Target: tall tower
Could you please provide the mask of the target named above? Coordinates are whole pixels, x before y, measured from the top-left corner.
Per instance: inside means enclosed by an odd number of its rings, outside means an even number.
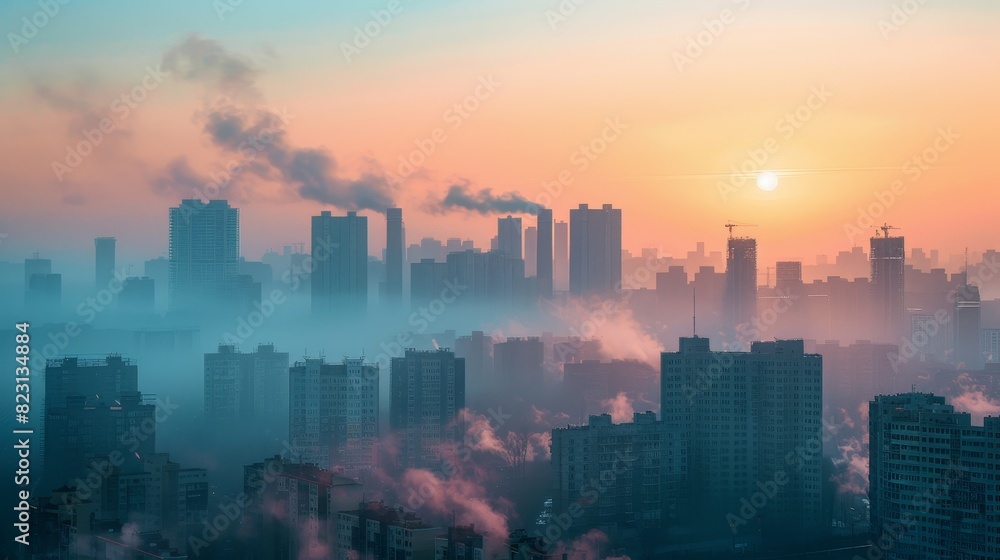
[[[515,218],[510,215],[505,218],[498,218],[498,244],[497,249],[503,252],[511,259],[523,259],[522,250],[522,222],[521,218]]]
[[[554,262],[553,275],[553,289],[557,288],[562,291],[567,290],[569,285],[569,224],[564,221],[558,221],[553,224],[553,257]]]
[[[207,204],[198,199],[184,199],[178,207],[170,209],[168,302],[171,310],[211,302],[224,295],[238,274],[239,264],[239,210],[231,207],[226,200],[211,200]]]
[[[977,369],[982,368],[985,360],[982,349],[981,297],[978,286],[972,285],[965,285],[956,292],[953,312],[954,322],[953,329],[954,339],[953,343],[955,363],[964,363],[965,367],[971,369]]]
[[[904,237],[888,237],[889,226],[885,226],[881,237],[877,235],[871,238],[870,268],[875,315],[878,319],[883,341],[894,341],[903,335],[904,311],[904,280],[905,258]]]
[[[346,216],[332,216],[331,211],[322,211],[321,215],[312,217],[311,251],[314,267],[311,277],[311,308],[313,313],[325,315],[340,314],[361,314],[367,309],[367,259],[368,255],[367,218],[350,211]]]
[[[529,226],[524,229],[524,246],[525,276],[530,277],[537,276],[537,251],[538,243],[537,239],[538,233],[537,227],[533,226]]]
[[[601,209],[591,209],[585,204],[581,204],[578,209],[570,209],[570,254],[569,258],[570,278],[570,292],[575,295],[596,294],[608,294],[620,289],[622,278],[622,218],[621,209],[615,209],[609,204],[604,204]]]
[[[726,279],[724,301],[724,320],[727,327],[734,327],[739,324],[749,322],[756,313],[757,299],[757,247],[756,240],[752,238],[736,238],[730,237],[727,246],[727,258]]]
[[[108,287],[116,272],[116,239],[113,237],[99,237],[95,239],[95,286],[98,290]]]
[[[403,293],[404,252],[405,242],[403,230],[402,208],[388,208],[386,212],[387,229],[386,254],[386,295],[390,302],[397,305],[402,302]]]
[[[538,291],[539,296],[545,298],[551,298],[553,291],[553,226],[551,209],[540,208],[537,217],[537,238],[536,261],[536,271]]]

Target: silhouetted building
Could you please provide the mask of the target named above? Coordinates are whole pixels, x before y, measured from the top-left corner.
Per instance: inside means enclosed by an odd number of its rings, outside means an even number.
[[[525,296],[524,260],[509,257],[505,252],[497,250],[484,253],[472,250],[447,254],[447,278],[457,286],[461,286],[461,296],[464,302],[483,304],[490,303],[510,306],[516,303],[526,303]]]
[[[387,231],[386,252],[386,295],[388,300],[398,305],[403,302],[404,250],[405,244],[402,214],[402,208],[388,208],[386,212]]]
[[[350,211],[346,216],[332,216],[330,211],[322,211],[320,216],[312,217],[312,240],[311,247],[313,263],[311,278],[311,297],[313,313],[325,316],[349,316],[364,313],[367,307],[368,289],[368,251],[367,218]]]
[[[1000,490],[996,458],[990,457],[992,449],[1000,449],[1000,417],[986,417],[983,426],[972,425],[969,413],[956,413],[943,397],[923,393],[876,396],[869,404],[869,481],[870,515],[876,542],[890,541],[893,545],[880,550],[887,560],[907,560],[919,558],[959,558],[1000,559],[1000,542],[997,538],[997,529],[1000,525],[1000,510],[996,505]]]
[[[634,413],[632,423],[613,424],[610,414],[590,416],[589,425],[552,429],[552,477],[554,486],[553,517],[572,515],[572,534],[582,534],[596,528],[615,539],[626,529],[660,530],[674,524],[678,515],[683,515],[680,500],[688,467],[685,463],[687,445],[680,430],[657,421],[654,412]]]
[[[155,283],[152,278],[144,277],[128,277],[123,281],[121,291],[118,295],[118,302],[119,310],[125,313],[141,315],[150,315],[154,312],[155,306]]]
[[[422,351],[406,349],[404,357],[392,358],[390,382],[390,429],[397,435],[400,446],[399,465],[404,468],[439,468],[441,464],[441,446],[451,442],[458,443],[464,436],[464,428],[458,412],[465,407],[465,359],[457,358],[450,350]]]
[[[411,306],[415,308],[426,306],[433,300],[441,298],[443,293],[448,297],[449,285],[445,282],[449,281],[449,270],[447,262],[437,262],[429,258],[424,258],[419,262],[410,264],[410,298]]]
[[[354,560],[358,559],[373,560],[433,560],[435,556],[435,542],[437,538],[447,534],[444,529],[427,525],[414,513],[406,512],[401,508],[391,508],[380,502],[362,502],[359,509],[340,512],[337,517],[338,560]]]
[[[62,274],[45,274],[37,273],[30,276],[27,286],[26,301],[28,308],[36,312],[49,315],[59,311],[62,301]]]
[[[538,209],[536,249],[534,253],[535,261],[535,274],[537,278],[537,289],[539,297],[546,298],[552,298],[554,280],[553,267],[553,218],[551,209],[542,208]]]
[[[569,223],[562,221],[556,221],[553,226],[553,252],[554,258],[553,279],[553,290],[566,291],[569,289]]]
[[[178,207],[170,209],[169,240],[169,305],[171,309],[191,308],[228,299],[232,279],[238,275],[240,245],[239,210],[231,207],[226,200],[211,200],[207,204],[197,199],[184,199]]]
[[[204,354],[204,401],[206,417],[216,421],[245,421],[256,420],[283,426],[288,418],[289,386],[289,353],[276,351],[272,344],[259,344],[255,352],[249,353],[240,352],[235,345],[219,345],[217,352]]]
[[[982,339],[981,302],[979,288],[974,285],[965,285],[955,292],[952,329],[954,336],[953,346],[955,363],[964,364],[965,368],[972,369],[981,368],[985,362],[982,350]]]
[[[113,237],[99,237],[95,239],[95,286],[97,290],[108,288],[111,281],[115,278],[116,272],[116,239]]]
[[[525,277],[535,277],[537,274],[537,260],[538,238],[538,232],[537,227],[531,226],[524,229],[524,250],[523,252],[525,264]]]
[[[297,463],[275,456],[244,467],[244,493],[249,499],[243,519],[250,541],[245,558],[257,560],[313,558],[334,558],[339,546],[342,533],[337,513],[356,507],[363,499],[364,487],[355,480],[337,475],[315,465]]]
[[[585,204],[581,204],[578,209],[570,209],[570,237],[569,276],[570,292],[576,295],[599,294],[610,294],[621,289],[622,275],[622,214],[620,209],[613,209],[611,204],[606,204],[600,209],[591,209]]]
[[[520,217],[507,216],[506,218],[498,218],[497,250],[502,252],[512,259],[523,259],[522,246],[522,221]]]
[[[796,538],[806,543],[822,534],[824,528],[821,487],[822,437],[822,357],[803,353],[803,341],[753,342],[750,352],[711,352],[708,338],[680,338],[679,352],[666,352],[661,355],[661,407],[665,427],[687,441],[688,480],[686,497],[692,506],[685,520],[704,530],[734,535],[761,535],[766,544]],[[748,501],[770,481],[779,489],[750,514],[742,501]],[[796,454],[799,449],[811,449],[815,452]]]
[[[498,383],[498,388],[502,387],[506,391],[521,393],[525,387],[539,387],[544,381],[544,363],[545,347],[543,341],[537,337],[530,337],[520,338],[512,337],[493,345],[493,370]]]
[[[168,295],[169,273],[169,261],[164,256],[144,261],[143,276],[153,279],[155,291],[155,309],[162,310],[166,308]]]
[[[43,259],[38,257],[36,252],[36,257],[24,259],[24,282],[23,284],[26,295],[29,290],[32,276],[37,275],[48,275],[52,273],[52,263],[50,259]]]
[[[883,341],[897,342],[903,334],[904,308],[904,280],[905,258],[904,237],[872,237],[870,259],[873,301],[879,335]]]
[[[780,261],[776,263],[776,288],[781,291],[792,291],[801,288],[803,283],[802,270],[802,263],[799,261]]]
[[[468,388],[481,387],[491,382],[493,378],[493,361],[494,345],[492,337],[485,335],[483,331],[472,331],[470,335],[457,338],[455,346],[455,357],[464,359],[466,367],[466,379]]]
[[[603,402],[621,393],[636,394],[643,392],[656,385],[657,374],[653,367],[643,361],[635,360],[614,360],[610,361],[584,360],[564,364],[563,387],[569,402],[576,403],[580,406],[576,411],[580,418],[599,413],[604,409]]]
[[[723,310],[725,327],[732,328],[738,325],[750,322],[757,312],[757,244],[754,238],[735,238],[729,237],[727,244],[727,259],[724,306]]]
[[[290,386],[290,444],[302,461],[316,464],[353,477],[375,466],[375,447],[379,433],[378,419],[379,409],[379,369],[377,365],[365,364],[362,359],[344,359],[341,363],[329,364],[321,358],[298,362],[289,370]]]

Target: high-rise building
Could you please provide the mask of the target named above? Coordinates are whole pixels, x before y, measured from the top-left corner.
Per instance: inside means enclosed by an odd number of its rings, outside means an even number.
[[[537,247],[535,253],[537,284],[538,296],[544,298],[551,298],[553,293],[554,278],[553,243],[553,218],[551,209],[539,208],[537,222]]]
[[[290,440],[292,448],[304,462],[318,464],[332,471],[355,477],[375,466],[375,447],[379,433],[378,426],[379,400],[379,369],[377,365],[365,364],[362,359],[344,359],[341,363],[329,364],[320,358],[296,362],[289,371],[290,399]]]
[[[880,547],[881,556],[887,560],[906,560],[924,558],[955,558],[1000,559],[1000,541],[997,536],[1000,525],[1000,480],[997,476],[997,461],[992,451],[1000,448],[1000,417],[986,417],[983,426],[972,425],[970,414],[955,412],[953,406],[945,404],[944,397],[923,393],[876,396],[869,404],[869,483],[870,515],[876,543],[891,542],[891,546]]]
[[[24,260],[24,288],[26,295],[29,290],[31,277],[35,275],[48,275],[52,273],[52,260],[39,258],[37,254],[32,258],[28,258]]]
[[[340,512],[337,516],[337,560],[397,560],[401,559],[428,560],[434,559],[436,538],[448,535],[444,529],[426,524],[416,514],[404,511],[402,507],[396,508],[388,507],[382,502],[361,502],[358,509]]]
[[[522,221],[520,217],[513,217],[508,215],[506,218],[498,218],[498,242],[497,249],[505,254],[512,259],[522,259]]]
[[[484,535],[475,532],[475,525],[459,525],[447,528],[446,534],[435,539],[435,549],[434,560],[484,560],[486,556],[484,545]]]
[[[403,301],[404,251],[405,244],[402,214],[402,208],[388,208],[386,212],[387,231],[386,252],[386,298],[395,305],[399,305]]]
[[[464,436],[464,426],[460,420],[459,411],[465,407],[465,360],[445,348],[434,351],[419,351],[407,349],[403,357],[393,358],[391,364],[390,389],[390,429],[397,435],[400,445],[400,465],[404,468],[440,468],[442,459],[441,450],[442,445],[459,442]]]
[[[45,274],[37,273],[31,275],[28,281],[25,301],[27,306],[35,312],[49,314],[57,312],[61,306],[62,298],[62,274]]]
[[[964,364],[966,368],[971,369],[981,368],[985,361],[982,349],[982,340],[981,299],[978,286],[972,285],[965,285],[955,292],[953,316],[954,352],[954,362]]]
[[[537,337],[512,337],[493,345],[493,370],[498,382],[498,386],[517,392],[522,392],[524,387],[539,386],[544,382],[544,364],[545,346],[543,341]]]
[[[219,345],[217,352],[204,354],[204,402],[206,416],[215,421],[246,421],[255,420],[283,426],[288,421],[289,381],[289,353],[276,351],[272,344],[260,344],[254,353],[242,353],[233,345]]]
[[[116,270],[116,239],[113,237],[99,237],[95,239],[95,286],[98,290],[109,287],[111,280],[115,278]]]
[[[363,500],[364,490],[362,484],[352,479],[340,476],[313,464],[302,464],[276,456],[244,467],[244,494],[250,498],[242,519],[250,539],[245,558],[252,560],[312,558],[336,558],[336,551],[341,544],[338,540],[343,538],[338,519],[339,512],[355,508]]]
[[[568,399],[578,407],[574,412],[578,412],[581,419],[604,410],[603,404],[607,399],[620,393],[639,394],[649,387],[655,386],[658,375],[654,368],[645,361],[635,360],[619,360],[605,361],[584,359],[576,362],[564,362],[563,388]]]
[[[661,407],[665,427],[687,441],[687,497],[690,507],[688,521],[705,530],[741,536],[761,535],[765,544],[794,536],[805,541],[816,538],[823,531],[822,482],[822,356],[805,354],[803,341],[754,342],[749,352],[712,352],[707,338],[681,338],[678,352],[661,353]],[[753,496],[769,483],[777,488],[755,514],[743,514],[744,501],[760,502]]]
[[[444,262],[437,262],[429,258],[424,258],[419,262],[410,264],[410,298],[411,306],[415,308],[426,307],[431,301],[441,298],[442,294],[448,289],[448,264]]]
[[[553,280],[553,290],[565,291],[569,290],[569,223],[562,221],[556,221],[553,226],[553,253],[554,257]]]
[[[311,248],[314,267],[311,276],[312,313],[328,316],[358,315],[367,309],[368,287],[368,251],[367,218],[350,211],[346,216],[332,216],[331,211],[322,211],[321,215],[312,217],[312,238]]]
[[[555,486],[552,514],[561,517],[576,510],[571,530],[580,535],[592,529],[599,529],[616,538],[625,529],[657,530],[674,525],[684,509],[681,505],[682,492],[688,469],[686,446],[682,433],[675,427],[669,429],[656,419],[654,412],[634,413],[632,423],[613,424],[611,416],[607,414],[589,416],[589,425],[552,429],[552,479]],[[613,481],[606,484],[597,481]]]
[[[153,314],[155,307],[155,284],[153,278],[143,277],[128,277],[123,280],[121,290],[118,296],[118,304],[121,311],[126,313],[148,315]]]
[[[878,335],[884,342],[897,342],[903,334],[904,316],[904,290],[905,250],[903,237],[871,237],[870,265],[872,294]]]
[[[229,297],[233,279],[238,276],[240,243],[239,210],[230,206],[226,200],[212,200],[206,203],[196,199],[184,199],[178,207],[169,209],[169,305],[171,309],[193,308]]]
[[[474,387],[483,387],[493,380],[493,361],[494,345],[492,337],[485,335],[483,331],[472,331],[470,335],[458,337],[455,346],[455,353],[456,357],[464,359],[466,365],[467,385],[470,390]]]
[[[797,290],[802,287],[803,280],[802,271],[802,263],[799,261],[778,261],[775,268],[776,274],[776,283],[775,285],[777,289],[784,292]]]
[[[754,238],[737,238],[729,237],[727,245],[727,260],[723,318],[726,328],[733,328],[740,324],[747,323],[757,314],[757,244]]]
[[[591,209],[585,204],[581,204],[578,209],[570,209],[570,229],[569,284],[570,292],[575,295],[610,294],[621,289],[622,275],[622,214],[620,209],[614,209],[610,204],[606,204],[600,209]]]
[[[525,277],[535,277],[537,273],[538,228],[534,226],[530,226],[524,229],[524,247]]]

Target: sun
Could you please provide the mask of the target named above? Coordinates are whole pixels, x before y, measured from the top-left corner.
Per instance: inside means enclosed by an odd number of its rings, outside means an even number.
[[[778,177],[774,172],[768,171],[763,171],[757,176],[756,183],[759,189],[766,191],[772,191],[776,189],[778,185]]]

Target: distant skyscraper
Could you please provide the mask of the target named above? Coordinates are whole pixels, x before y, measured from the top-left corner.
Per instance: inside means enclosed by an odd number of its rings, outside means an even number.
[[[750,352],[711,352],[707,338],[680,338],[679,352],[666,352],[661,355],[661,408],[666,429],[676,431],[687,443],[687,465],[690,514],[686,519],[702,528],[726,534],[752,535],[760,531],[766,544],[794,536],[807,541],[816,538],[823,529],[821,450],[797,455],[789,462],[789,452],[799,449],[811,449],[822,440],[822,357],[804,353],[803,341],[753,342]],[[776,473],[782,476],[779,490],[752,514],[741,514],[742,500],[752,500],[762,481],[774,482]]]
[[[565,291],[569,289],[569,223],[562,221],[554,222],[554,247],[553,290]]]
[[[524,248],[525,272],[525,277],[533,277],[537,275],[537,260],[538,238],[538,232],[537,227],[531,226],[524,229]]]
[[[780,291],[785,292],[797,289],[801,287],[803,282],[802,269],[802,263],[799,261],[776,262],[776,280],[775,287]]]
[[[898,341],[903,332],[904,312],[904,281],[905,259],[904,237],[876,237],[870,239],[871,244],[870,263],[872,292],[875,314],[878,322],[877,327],[883,341]]]
[[[400,466],[404,468],[440,468],[442,459],[441,450],[442,445],[460,442],[465,434],[458,412],[465,407],[465,359],[456,358],[453,352],[442,349],[435,351],[406,350],[404,357],[392,358],[390,385],[390,428],[397,435],[400,446]]]
[[[214,420],[231,421],[262,421],[283,426],[288,421],[289,381],[289,354],[285,352],[276,352],[274,346],[269,344],[259,344],[255,352],[245,353],[238,351],[234,345],[220,345],[217,352],[204,354],[204,399],[206,416]]]
[[[539,337],[528,337],[526,338],[509,338],[503,342],[494,344],[493,349],[494,362],[493,367],[494,374],[498,379],[498,386],[521,394],[525,386],[537,386],[543,383],[545,344]]]
[[[976,285],[965,285],[955,292],[954,311],[953,309],[954,357],[954,363],[964,363],[966,368],[971,369],[983,368],[984,360],[981,344],[982,340],[981,301],[979,289]]]
[[[730,237],[728,241],[724,310],[724,318],[725,326],[731,328],[743,323],[748,323],[757,313],[757,244],[755,239],[749,238],[734,238]]]
[[[378,436],[379,390],[379,369],[377,365],[365,364],[362,359],[345,359],[339,364],[329,364],[320,358],[298,362],[289,370],[290,396],[290,439],[293,450],[300,456],[303,462],[313,463],[350,476],[357,476],[375,466],[375,446]]]
[[[99,237],[95,239],[95,283],[96,289],[108,288],[111,281],[115,276],[116,270],[116,239],[113,237]]]
[[[535,253],[537,284],[538,295],[543,298],[551,298],[553,293],[554,276],[553,271],[553,221],[551,209],[539,208],[537,220],[537,248]]]
[[[1000,542],[997,538],[997,529],[1000,525],[1000,509],[996,504],[1000,491],[1000,477],[996,477],[997,459],[988,456],[1000,447],[1000,417],[986,417],[983,426],[972,425],[969,413],[955,413],[953,406],[945,404],[945,398],[920,392],[888,396],[882,395],[869,402],[869,484],[870,514],[875,543],[891,542],[880,550],[885,560],[905,560],[923,558],[973,558],[987,560],[1000,560]]]
[[[155,304],[155,284],[153,278],[143,277],[128,277],[123,280],[122,284],[122,288],[118,296],[118,302],[119,310],[125,313],[150,315],[154,312]]]
[[[387,229],[386,254],[386,296],[390,301],[397,305],[403,301],[404,251],[405,243],[401,208],[389,208],[386,212]]]
[[[330,211],[322,211],[321,215],[312,217],[312,239],[311,248],[314,267],[311,277],[312,312],[324,315],[340,316],[363,313],[367,309],[368,285],[368,251],[367,218],[350,211],[346,216],[332,216]]]
[[[415,308],[426,307],[431,301],[441,298],[443,291],[447,290],[448,266],[446,262],[437,262],[429,258],[424,258],[418,263],[410,263],[410,298],[411,306]]]
[[[26,298],[26,305],[34,311],[49,314],[57,312],[61,306],[62,297],[62,274],[32,274],[28,280]]]
[[[507,216],[506,218],[498,218],[498,237],[497,250],[504,252],[509,258],[516,259],[522,259],[522,221],[520,217]]]
[[[600,209],[591,209],[585,204],[581,204],[578,209],[570,209],[570,241],[569,274],[570,292],[575,295],[598,294],[609,294],[621,288],[622,276],[622,217],[621,210],[612,208],[611,204],[606,204]]]
[[[240,231],[239,226],[239,210],[231,207],[226,200],[211,200],[207,204],[197,199],[185,199],[178,207],[170,209],[169,251],[169,305],[171,309],[186,308],[215,302],[220,298],[228,298],[232,280],[238,275]]]
[[[28,292],[31,277],[36,274],[48,275],[52,273],[52,263],[50,259],[45,259],[39,258],[36,253],[36,257],[25,259],[24,264],[24,288],[26,293]]]

